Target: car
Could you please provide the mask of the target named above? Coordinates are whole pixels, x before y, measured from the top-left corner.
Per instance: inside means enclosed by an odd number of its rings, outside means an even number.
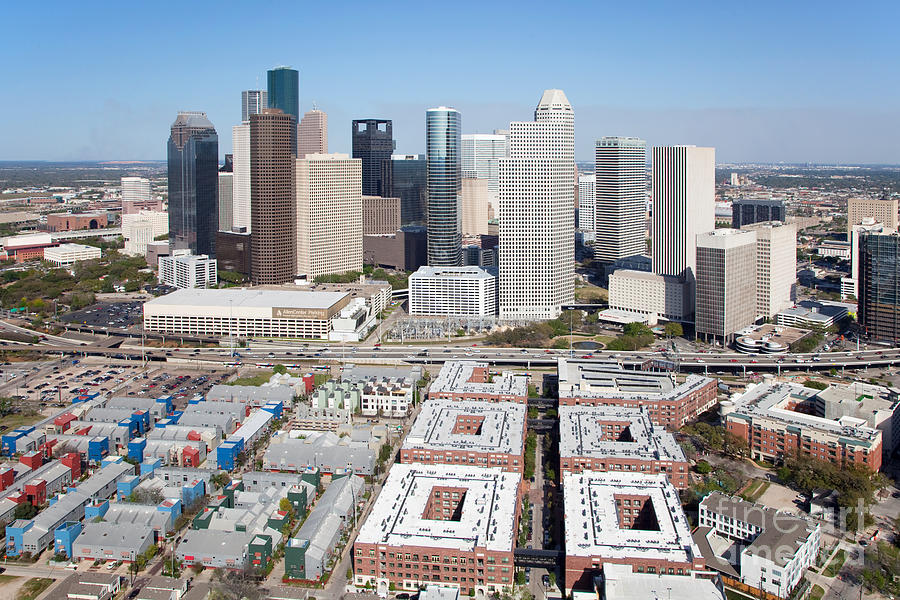
[[[548,574],[544,574],[541,579],[544,586],[545,587],[549,587],[550,585],[550,581],[549,576]]]
[[[395,598],[398,600],[409,600],[410,598],[410,594],[408,593],[403,592],[396,595]]]

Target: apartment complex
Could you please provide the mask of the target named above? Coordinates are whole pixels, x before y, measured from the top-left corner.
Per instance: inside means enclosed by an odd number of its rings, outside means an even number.
[[[443,267],[423,266],[409,277],[409,315],[420,315],[486,316],[491,317],[497,315],[497,272],[496,268],[466,267]]]
[[[528,396],[528,379],[526,375],[507,373],[496,375],[490,373],[488,363],[475,361],[446,361],[431,385],[427,396],[432,399],[461,400],[474,400],[490,402],[508,402],[525,404]]]

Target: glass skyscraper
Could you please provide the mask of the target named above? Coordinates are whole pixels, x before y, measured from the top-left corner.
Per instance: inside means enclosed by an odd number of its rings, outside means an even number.
[[[428,257],[428,264],[432,266],[458,266],[462,265],[461,211],[460,207],[461,175],[460,163],[461,119],[460,113],[452,108],[440,107],[426,110],[426,173]]]
[[[215,238],[218,227],[218,137],[215,129],[204,112],[179,112],[172,126],[168,146],[168,206],[170,246],[174,249],[189,249],[195,254],[205,254],[215,257]]]
[[[299,100],[299,75],[298,71],[285,66],[281,66],[271,70],[267,71],[267,85],[268,107],[280,109],[285,113],[293,116],[296,122],[300,121]]]
[[[394,149],[394,141],[392,135],[392,121],[383,119],[362,119],[352,121],[352,157],[362,161],[362,194],[370,196],[385,196],[386,192],[382,180],[382,163],[391,157]]]
[[[386,197],[398,197],[401,201],[401,226],[412,225],[424,225],[426,221],[426,161],[424,155],[392,155],[391,158],[382,162],[382,179],[384,192],[382,195]]]
[[[900,234],[864,233],[859,234],[859,268],[858,279],[858,311],[859,323],[867,336],[874,339],[895,341],[900,341]]]

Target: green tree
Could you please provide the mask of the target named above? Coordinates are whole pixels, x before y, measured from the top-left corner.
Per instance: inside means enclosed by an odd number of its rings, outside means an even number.
[[[667,337],[680,337],[684,335],[683,328],[681,324],[677,322],[668,322],[664,327],[664,332]]]
[[[287,368],[282,364],[276,364],[273,369],[273,373],[278,374],[283,374],[287,373]]]

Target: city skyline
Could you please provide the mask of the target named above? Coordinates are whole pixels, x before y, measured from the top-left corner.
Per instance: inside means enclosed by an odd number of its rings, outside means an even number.
[[[57,4],[41,22],[47,43],[32,44],[24,30],[10,31],[2,43],[19,59],[6,67],[9,92],[0,103],[10,115],[15,101],[40,81],[52,81],[64,94],[45,94],[15,105],[18,117],[8,119],[0,151],[2,160],[161,160],[164,150],[157,132],[180,110],[204,111],[221,129],[240,123],[239,91],[265,88],[266,71],[284,63],[300,71],[300,114],[316,104],[329,115],[336,131],[344,131],[353,118],[393,119],[398,153],[424,152],[423,122],[415,116],[430,105],[451,105],[467,116],[464,133],[488,133],[508,122],[529,117],[532,89],[563,88],[580,113],[575,158],[590,161],[594,141],[606,135],[639,136],[651,146],[683,144],[718,147],[722,162],[900,163],[900,149],[893,141],[900,133],[900,106],[896,79],[883,76],[899,44],[887,28],[898,8],[883,3],[880,14],[837,15],[819,5],[815,13],[798,6],[778,5],[776,18],[764,7],[697,6],[671,10],[660,4],[623,8],[612,14],[593,4],[572,2],[569,8],[536,21],[524,10],[511,11],[507,5],[477,6],[478,19],[467,19],[465,9],[441,23],[472,44],[460,44],[452,57],[408,56],[392,63],[391,75],[357,68],[358,55],[370,61],[387,60],[396,49],[374,45],[364,36],[343,35],[345,14],[340,8],[317,7],[320,25],[301,39],[286,33],[301,7],[289,7],[277,22],[259,15],[231,15],[217,4],[199,2],[188,11],[215,16],[218,34],[241,40],[226,69],[170,69],[185,51],[198,63],[218,64],[223,45],[193,39],[186,48],[177,42],[177,31],[165,26],[171,14],[166,2],[110,14]],[[424,45],[435,32],[433,9],[391,5],[379,8],[385,21],[410,34],[406,46]],[[636,51],[605,57],[592,43],[592,25],[602,13],[606,48],[625,43]],[[546,56],[529,42],[542,34],[556,36],[558,47]],[[350,152],[350,136],[344,133],[333,138],[331,151]],[[147,24],[139,31],[114,26],[129,14]],[[450,63],[478,65],[459,75],[444,76]],[[29,20],[25,6],[10,6],[10,19]],[[104,76],[86,78],[85,63]],[[220,155],[231,152],[227,137],[220,146]],[[354,18],[364,18],[368,8],[357,7]],[[600,61],[598,77],[586,77]],[[329,57],[322,61],[327,34]]]

